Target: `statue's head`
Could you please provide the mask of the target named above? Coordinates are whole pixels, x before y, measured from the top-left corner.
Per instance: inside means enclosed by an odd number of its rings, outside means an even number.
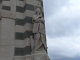
[[[40,15],[41,11],[40,8],[36,8],[36,13],[39,13]]]

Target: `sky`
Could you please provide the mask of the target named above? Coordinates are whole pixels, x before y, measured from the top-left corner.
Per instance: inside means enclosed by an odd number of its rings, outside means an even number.
[[[46,23],[45,21],[46,25],[46,29],[47,39],[48,50],[48,54],[51,60],[80,60],[80,0],[43,0],[44,2],[44,11],[45,17]]]

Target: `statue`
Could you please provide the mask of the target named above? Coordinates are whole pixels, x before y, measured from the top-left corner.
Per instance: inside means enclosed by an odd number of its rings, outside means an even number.
[[[31,46],[34,51],[46,51],[47,47],[46,45],[45,32],[45,27],[44,23],[45,25],[44,17],[43,19],[42,14],[40,8],[37,8],[34,15],[33,16],[32,23],[33,21],[33,32],[32,30],[34,37],[32,36],[30,36],[31,40]]]

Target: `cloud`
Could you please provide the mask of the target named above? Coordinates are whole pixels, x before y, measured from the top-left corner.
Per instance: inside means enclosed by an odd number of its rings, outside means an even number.
[[[44,17],[48,17],[52,15],[52,13],[56,13],[64,4],[65,6],[68,0],[43,0],[44,2],[44,11],[46,16]],[[47,13],[46,14],[46,12],[47,12]]]
[[[72,1],[70,0],[66,6],[62,6],[60,10],[54,14],[51,14],[53,15],[47,18],[46,19],[46,23],[47,27],[50,27],[51,29],[51,30],[47,30],[49,31],[47,32],[51,34],[48,34],[51,35],[52,32],[52,34],[54,34],[54,36],[58,36],[59,35],[60,36],[68,34],[66,33],[71,33],[71,35],[73,31],[74,33],[74,29],[78,28],[80,25],[80,20],[79,15],[80,17],[80,11],[79,13],[80,9],[80,8],[76,8],[77,4],[76,2],[76,5],[70,2]],[[51,33],[49,32],[50,31],[52,31]],[[52,25],[53,25],[53,26],[52,27]]]
[[[46,42],[50,43],[48,45],[50,53],[51,54],[49,54],[52,59],[53,60],[53,58],[56,59],[60,59],[65,57],[72,58],[78,54],[80,54],[80,37],[78,36],[72,36],[68,37],[64,37],[52,38],[47,37],[48,41]]]
[[[80,16],[79,18],[80,14],[80,0],[44,0],[45,15],[46,25],[47,39],[49,55],[51,58],[52,60],[56,59],[54,60],[80,60],[79,56],[80,58]]]

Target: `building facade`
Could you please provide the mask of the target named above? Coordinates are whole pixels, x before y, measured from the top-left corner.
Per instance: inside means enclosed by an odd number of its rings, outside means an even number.
[[[42,12],[42,16],[44,16],[43,7],[43,1],[41,0],[2,0],[0,4],[0,20],[1,18],[0,23],[0,60],[31,60],[31,51],[32,51],[31,47],[31,43],[30,36],[33,35],[32,30],[33,26],[32,19],[33,14],[34,16],[35,10],[36,8],[40,8]]]

